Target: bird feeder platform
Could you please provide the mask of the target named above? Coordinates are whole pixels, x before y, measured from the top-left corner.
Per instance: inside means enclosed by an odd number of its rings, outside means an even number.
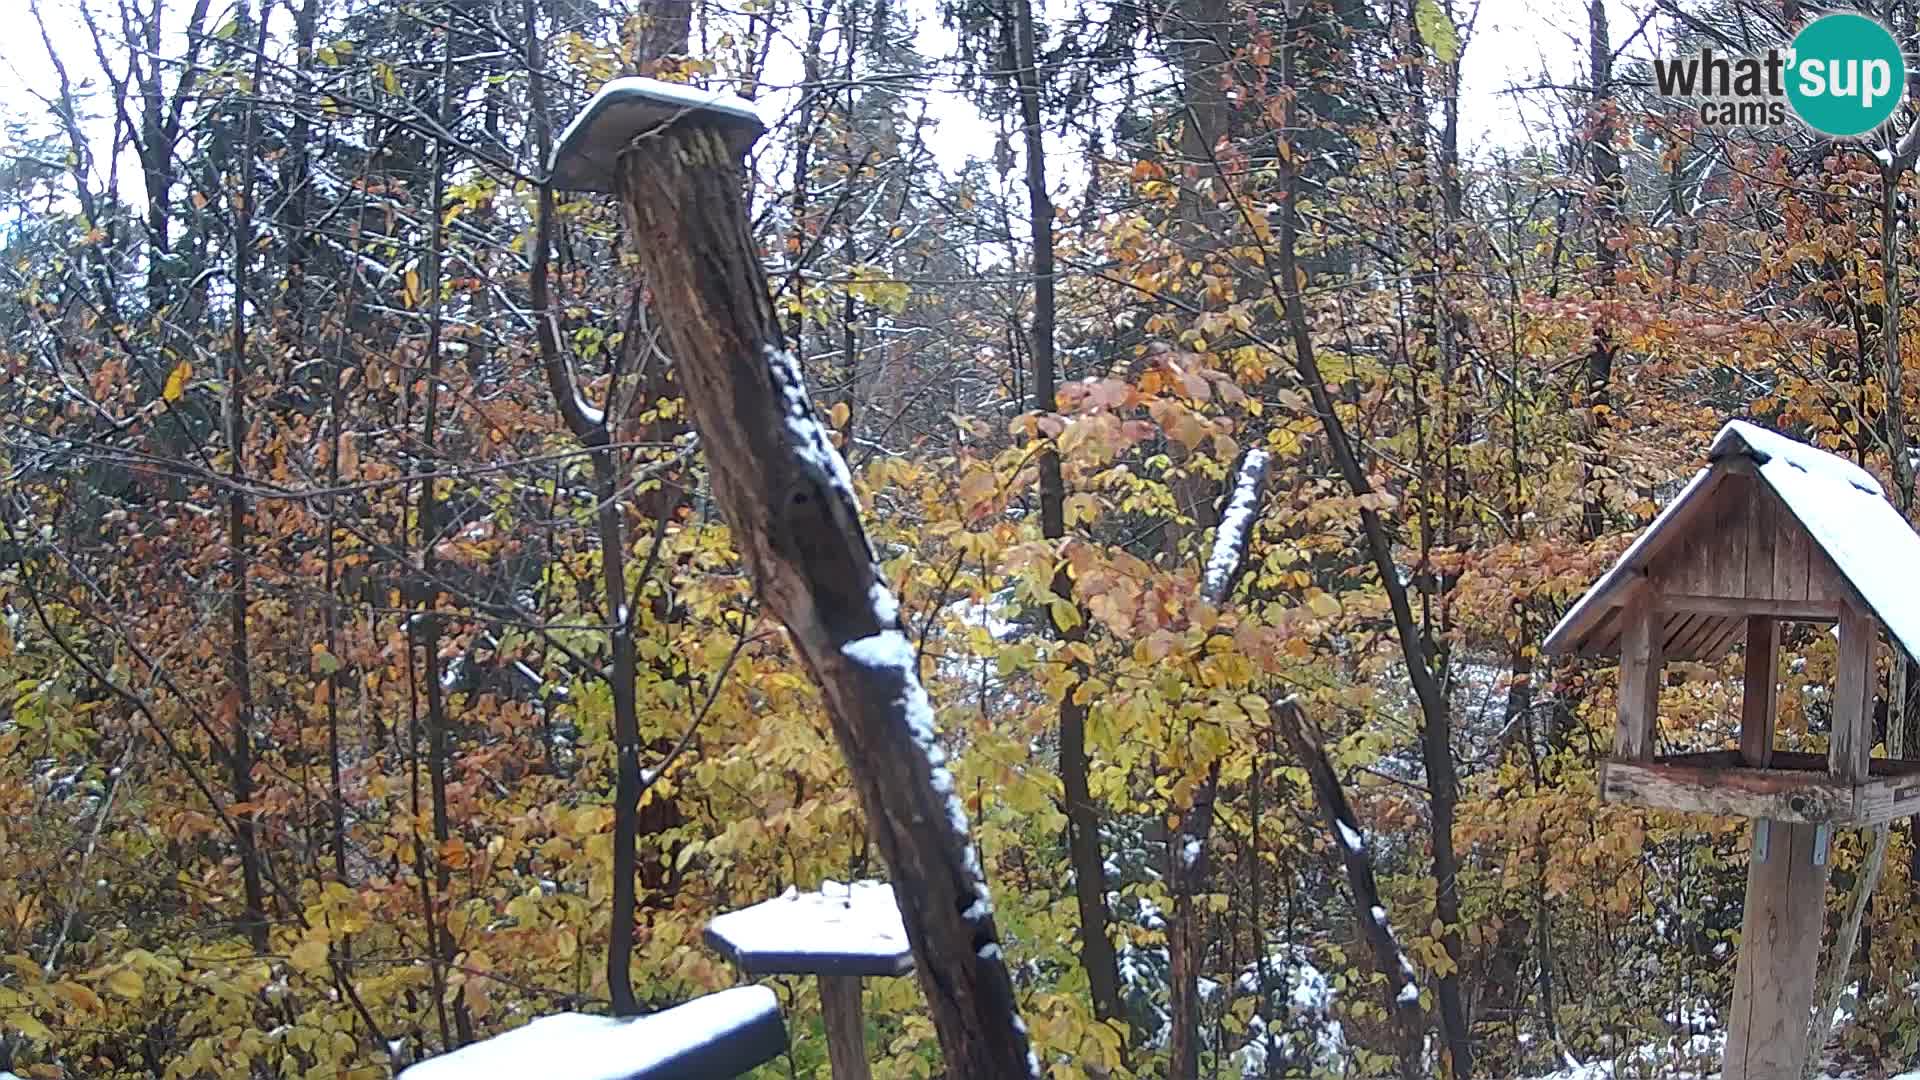
[[[399,1080],[523,1080],[534,1075],[545,1080],[688,1080],[739,1076],[785,1052],[788,1041],[774,992],[764,987],[746,986],[720,991],[645,1017],[623,1018],[571,1013],[544,1016],[516,1029],[414,1065],[403,1072]]]
[[[818,891],[801,892],[790,887],[784,895],[715,918],[706,929],[706,939],[749,975],[813,975],[819,978],[824,1026],[835,1080],[870,1080],[871,1070],[865,1053],[861,979],[872,976],[898,976],[910,973],[915,965],[893,889],[886,881],[864,881],[844,884],[826,880]]]
[[[1759,818],[1830,827],[1867,827],[1920,813],[1920,762],[1874,758],[1869,761],[1869,778],[1857,784],[1834,780],[1825,755],[1774,751],[1765,768],[1749,767],[1738,750],[1720,750],[1655,757],[1649,760],[1613,759],[1600,764],[1600,796],[1610,802],[1731,817]]]

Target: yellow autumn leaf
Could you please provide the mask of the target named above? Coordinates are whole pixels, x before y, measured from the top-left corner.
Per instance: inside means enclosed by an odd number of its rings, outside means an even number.
[[[163,399],[169,402],[177,400],[182,396],[186,383],[192,372],[192,365],[183,359],[173,368],[168,377],[163,388]]]
[[[836,429],[844,429],[850,416],[850,408],[847,402],[838,402],[833,405],[830,411],[830,425]]]
[[[144,981],[139,972],[129,967],[121,967],[106,977],[104,984],[109,990],[118,995],[130,999],[138,999],[144,991]]]
[[[1307,606],[1314,615],[1325,618],[1330,618],[1339,614],[1342,608],[1339,603],[1332,595],[1322,592],[1317,592],[1308,599]]]
[[[324,940],[309,938],[292,950],[289,959],[295,971],[310,972],[325,966],[327,960],[328,945]]]

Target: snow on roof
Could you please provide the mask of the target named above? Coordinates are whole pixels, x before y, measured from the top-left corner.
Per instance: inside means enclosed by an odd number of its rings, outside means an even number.
[[[621,77],[605,84],[566,127],[548,162],[551,184],[560,190],[615,191],[614,167],[619,155],[639,136],[662,127],[683,116],[697,113],[725,125],[742,139],[742,150],[765,130],[765,123],[751,102],[732,93],[638,77]]]
[[[817,891],[801,892],[791,886],[782,896],[715,918],[707,928],[708,939],[749,974],[901,975],[913,969],[911,952],[892,887],[885,881],[865,881],[843,884],[828,879]]]
[[[401,1074],[401,1080],[521,1080],[532,1075],[547,1080],[665,1080],[669,1077],[733,1077],[785,1052],[787,1041],[774,992],[766,987],[742,986],[707,995],[683,1005],[643,1017],[625,1019],[574,1013],[546,1016],[511,1031],[412,1066]]]
[[[1727,423],[1714,438],[1708,457],[1715,465],[1734,455],[1744,456],[1868,606],[1872,614],[1911,655],[1920,656],[1920,606],[1911,604],[1905,575],[1920,564],[1920,537],[1886,499],[1881,485],[1863,469],[1835,455],[1747,422],[1737,420]],[[1592,588],[1570,609],[1546,639],[1547,652],[1568,650],[1597,625],[1594,616],[1618,603],[1620,588],[1646,568],[1652,546],[1683,508],[1710,490],[1713,467],[1701,470]]]
[[[1920,537],[1886,499],[1883,490],[1870,474],[1837,456],[1737,420],[1725,426],[1713,444],[1715,458],[1743,447],[1759,466],[1759,472],[1871,609],[1874,615],[1911,656],[1920,656],[1920,608],[1912,603],[1911,582],[1906,576],[1920,566]]]

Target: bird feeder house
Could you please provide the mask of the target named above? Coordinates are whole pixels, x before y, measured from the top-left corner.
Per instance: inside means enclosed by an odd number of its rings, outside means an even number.
[[[1881,629],[1911,656],[1920,652],[1920,614],[1904,575],[1920,571],[1920,541],[1869,474],[1842,458],[1738,420],[1719,431],[1704,468],[1548,635],[1544,651],[1620,660],[1614,754],[1600,766],[1601,797],[1608,802],[1755,819],[1741,950],[1724,1074],[1727,1079],[1796,1076],[1804,1055],[1822,927],[1827,848],[1832,828],[1876,825],[1920,811],[1920,763],[1870,758],[1876,647]],[[1737,645],[1746,651],[1738,749],[1656,756],[1662,666],[1669,661],[1714,661]],[[1783,621],[1837,625],[1840,664],[1831,694],[1831,731],[1825,756],[1776,750],[1778,652]]]

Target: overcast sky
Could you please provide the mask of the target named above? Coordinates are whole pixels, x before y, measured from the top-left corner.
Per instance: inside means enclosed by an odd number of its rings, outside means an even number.
[[[1473,20],[1462,63],[1462,147],[1470,154],[1481,154],[1496,146],[1522,143],[1530,128],[1539,129],[1547,122],[1551,93],[1513,89],[1584,81],[1586,20],[1584,3],[1549,0],[1481,0],[1477,10],[1466,6],[1472,0],[1458,0],[1461,18]],[[37,29],[26,12],[24,0],[5,0],[16,12],[7,35],[0,37],[0,114],[45,125],[45,108],[33,94],[50,92],[56,82]],[[941,129],[932,146],[944,169],[955,170],[971,156],[990,156],[996,127],[950,85],[935,88],[932,111]],[[90,42],[72,6],[79,0],[44,0],[55,47],[62,52],[76,81],[94,67]],[[954,40],[931,12],[932,0],[910,0],[910,8],[919,11],[921,53],[937,59],[951,54]],[[1625,3],[1609,0],[1613,35],[1616,41],[1633,31],[1640,19]],[[797,79],[798,61],[788,51],[766,74],[770,86]],[[137,198],[139,172],[125,162],[121,169],[122,194]],[[111,128],[104,118],[92,123],[89,135],[104,143]],[[1627,46],[1629,54],[1646,55],[1651,45],[1645,36]],[[781,94],[768,101],[770,120],[778,115]]]

